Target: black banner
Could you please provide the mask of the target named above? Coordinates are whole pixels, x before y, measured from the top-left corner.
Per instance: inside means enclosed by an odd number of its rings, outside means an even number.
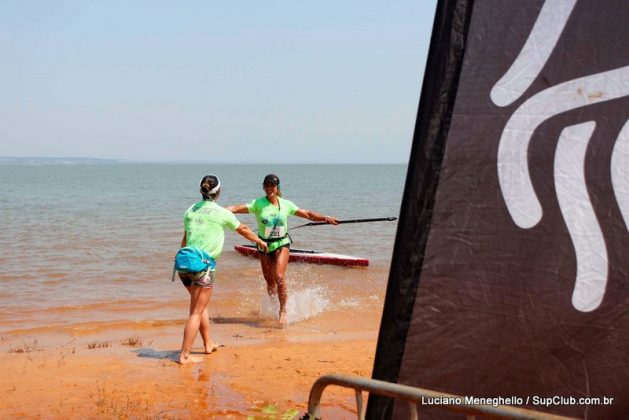
[[[624,1],[448,0],[439,2],[417,120],[373,374],[374,378],[471,397],[515,397],[524,408],[584,418],[623,418],[629,410],[629,125],[629,5]],[[368,418],[398,418],[406,414],[407,404],[371,397],[368,409]],[[437,407],[429,407],[430,418],[447,415]]]

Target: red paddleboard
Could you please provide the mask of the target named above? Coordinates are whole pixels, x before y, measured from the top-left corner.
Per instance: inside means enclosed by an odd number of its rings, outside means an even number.
[[[368,259],[344,255],[307,250],[291,249],[290,252],[289,262],[300,262],[316,264],[325,264],[352,267],[365,267],[369,265],[369,261]],[[233,249],[244,255],[258,257],[259,253],[257,249],[254,245],[236,245]]]

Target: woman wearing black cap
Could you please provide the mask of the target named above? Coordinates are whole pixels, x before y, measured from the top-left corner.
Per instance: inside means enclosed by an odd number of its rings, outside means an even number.
[[[332,224],[338,224],[338,219],[328,216],[324,216],[316,212],[299,208],[291,201],[281,198],[280,181],[276,174],[268,174],[263,181],[263,188],[265,195],[246,204],[225,207],[235,213],[251,213],[255,214],[258,226],[258,235],[268,246],[268,252],[260,252],[260,258],[262,271],[267,284],[267,291],[270,296],[278,295],[280,307],[279,314],[279,322],[283,324],[287,323],[286,313],[287,291],[285,276],[289,258],[291,241],[288,235],[288,216],[295,215],[314,221],[322,221]]]
[[[235,215],[216,203],[221,191],[221,185],[219,179],[214,175],[207,175],[201,180],[200,189],[203,200],[194,204],[184,213],[184,233],[181,246],[194,247],[206,252],[210,258],[210,266],[206,271],[191,273],[179,272],[179,277],[190,294],[190,308],[189,317],[184,330],[184,335],[179,362],[184,364],[203,361],[200,357],[190,355],[192,345],[199,330],[204,343],[205,353],[212,353],[218,346],[212,343],[209,333],[210,329],[207,308],[212,292],[215,279],[215,262],[221,254],[224,242],[224,229],[234,230],[247,239],[256,243],[262,249],[268,248],[265,242],[261,240],[245,225],[239,222]]]

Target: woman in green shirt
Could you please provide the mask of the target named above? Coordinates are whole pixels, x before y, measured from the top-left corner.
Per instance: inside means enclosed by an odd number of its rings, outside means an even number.
[[[184,330],[184,334],[179,363],[184,364],[203,361],[200,357],[192,356],[190,352],[198,331],[200,332],[203,340],[205,353],[212,353],[217,347],[210,339],[209,333],[210,329],[207,308],[212,292],[215,280],[215,263],[222,251],[224,240],[224,230],[228,228],[238,233],[248,240],[255,242],[261,249],[268,250],[266,243],[260,239],[245,225],[239,222],[233,213],[215,203],[221,193],[221,185],[219,179],[214,175],[207,175],[201,180],[200,190],[203,200],[194,204],[184,213],[184,234],[181,243],[181,247],[188,246],[203,250],[209,255],[211,264],[207,271],[195,273],[187,273],[179,272],[179,277],[190,294],[190,308],[189,317]]]
[[[291,241],[288,235],[288,216],[295,215],[313,221],[324,221],[331,224],[338,224],[338,219],[328,216],[324,216],[311,210],[301,209],[292,202],[282,198],[280,188],[280,181],[277,175],[269,174],[263,179],[263,188],[265,195],[246,204],[225,207],[235,213],[251,213],[255,214],[258,226],[258,235],[268,246],[268,250],[260,253],[261,268],[267,285],[267,291],[270,296],[278,295],[280,307],[279,314],[279,323],[287,324],[286,312],[287,292],[285,276],[289,258]]]

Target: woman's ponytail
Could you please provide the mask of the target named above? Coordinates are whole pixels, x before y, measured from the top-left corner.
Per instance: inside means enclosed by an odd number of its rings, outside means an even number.
[[[213,175],[207,175],[200,181],[200,192],[204,200],[214,200],[218,193],[220,189],[220,181],[217,176]]]

